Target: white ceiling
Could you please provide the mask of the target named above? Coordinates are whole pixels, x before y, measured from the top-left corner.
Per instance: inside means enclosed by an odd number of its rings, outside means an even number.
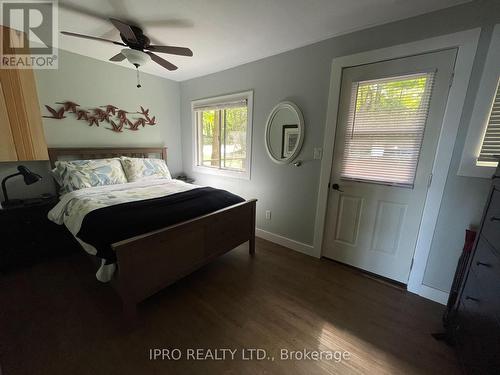
[[[177,45],[191,48],[194,53],[193,58],[159,54],[179,67],[177,71],[169,72],[151,61],[141,69],[149,73],[180,81],[219,71],[352,31],[409,17],[466,2],[469,0],[213,0],[85,0],[59,0],[59,29],[120,41],[118,33],[106,18],[111,17],[134,22],[143,28],[154,44]],[[121,46],[60,35],[59,48],[105,61],[120,51]],[[128,62],[124,61],[118,64],[133,68]]]

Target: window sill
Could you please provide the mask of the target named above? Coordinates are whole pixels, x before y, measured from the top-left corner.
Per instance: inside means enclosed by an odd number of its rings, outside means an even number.
[[[193,172],[201,173],[206,174],[223,177],[235,178],[240,179],[246,180],[250,180],[250,173],[247,171],[242,172],[222,169],[219,169],[207,167],[195,165],[193,168]]]
[[[463,158],[461,163],[459,167],[457,175],[467,177],[484,178],[491,179],[495,172],[497,168],[493,163],[482,163],[478,165],[475,159],[467,161]]]

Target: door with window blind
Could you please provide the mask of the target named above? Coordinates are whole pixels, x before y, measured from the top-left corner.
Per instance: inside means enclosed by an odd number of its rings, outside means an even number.
[[[438,142],[457,50],[452,49],[343,69],[340,103],[329,192],[325,237],[323,248],[324,256],[403,283],[407,283],[428,188],[432,178],[432,168]]]

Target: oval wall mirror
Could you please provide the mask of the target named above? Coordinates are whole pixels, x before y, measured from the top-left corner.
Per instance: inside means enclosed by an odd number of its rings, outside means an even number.
[[[287,164],[292,162],[300,152],[304,138],[304,122],[302,114],[299,108],[293,103],[288,101],[284,101],[275,106],[271,112],[267,120],[265,136],[266,149],[271,159],[278,164]]]

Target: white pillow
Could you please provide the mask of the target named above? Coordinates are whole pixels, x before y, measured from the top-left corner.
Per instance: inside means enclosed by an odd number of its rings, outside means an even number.
[[[127,179],[123,170],[121,162],[117,157],[110,159],[81,160],[69,161],[57,161],[55,164],[55,169],[52,170],[52,174],[60,186],[60,193],[63,194],[79,189],[98,186],[127,183]]]
[[[160,178],[171,179],[171,175],[165,161],[161,159],[147,158],[139,158],[121,157],[122,166],[128,181],[131,182],[147,179]]]

